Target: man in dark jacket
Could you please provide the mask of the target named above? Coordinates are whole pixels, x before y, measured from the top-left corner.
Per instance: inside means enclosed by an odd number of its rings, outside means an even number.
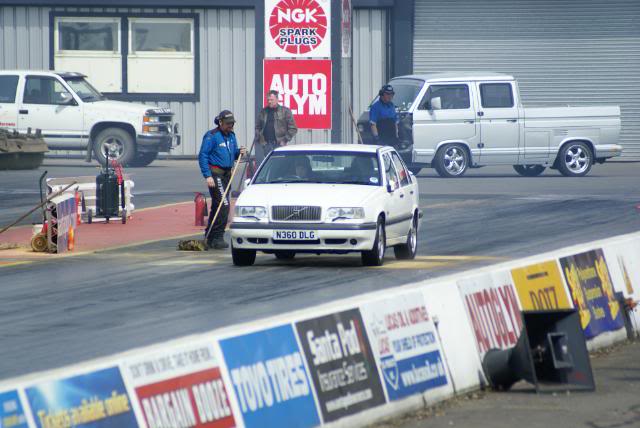
[[[243,147],[239,148],[233,128],[235,123],[233,112],[224,109],[214,120],[217,127],[204,135],[199,154],[199,164],[202,174],[206,181],[212,201],[207,228],[205,232],[208,247],[216,249],[229,248],[223,237],[228,218],[230,205],[228,193],[223,201],[224,192],[231,178],[231,171],[234,163],[240,154],[245,155],[247,150]],[[214,224],[212,224],[215,213],[222,202],[222,206]],[[207,232],[212,228],[211,233]]]
[[[272,90],[267,93],[267,106],[259,112],[258,117],[254,142],[256,146],[256,159],[259,164],[273,149],[279,146],[284,146],[294,138],[297,132],[297,127],[291,110],[285,106],[279,105],[278,100],[279,95],[277,91]]]

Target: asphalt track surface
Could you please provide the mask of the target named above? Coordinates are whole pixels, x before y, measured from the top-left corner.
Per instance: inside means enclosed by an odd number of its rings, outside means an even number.
[[[362,268],[359,256],[301,256],[290,262],[277,261],[273,256],[259,255],[255,267],[233,268],[228,252],[177,253],[175,239],[50,261],[40,261],[16,266],[0,267],[0,379],[69,364],[220,327],[256,319],[337,299],[577,244],[640,230],[640,164],[620,162],[596,166],[588,177],[569,179],[547,170],[540,178],[519,178],[509,166],[473,170],[461,179],[439,179],[431,169],[420,174],[420,203],[425,215],[419,235],[418,259],[410,262],[393,260],[393,251],[388,251],[385,266],[378,268]],[[136,182],[134,202],[138,208],[188,200],[205,188],[194,161],[158,161],[149,167],[128,170]],[[75,160],[48,160],[40,171],[0,171],[0,224],[5,224],[38,202],[37,179],[45,167],[51,176],[96,175],[97,168]]]

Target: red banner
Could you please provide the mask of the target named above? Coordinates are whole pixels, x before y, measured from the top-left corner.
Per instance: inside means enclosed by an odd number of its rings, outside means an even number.
[[[150,428],[169,427],[201,427],[220,428],[235,427],[234,419],[225,388],[218,368],[215,368],[135,388],[147,424]]]
[[[331,74],[332,64],[331,60],[279,60],[265,59],[263,77],[265,95],[269,90],[276,90],[280,95],[280,102],[291,109],[298,127],[302,129],[331,129]]]

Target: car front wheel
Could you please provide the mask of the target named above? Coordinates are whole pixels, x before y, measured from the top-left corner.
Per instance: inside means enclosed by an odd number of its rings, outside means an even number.
[[[363,251],[361,256],[363,265],[368,266],[380,266],[383,264],[386,247],[386,236],[383,218],[379,218],[377,224],[376,235],[373,247],[371,251]]]
[[[238,249],[232,247],[231,249],[233,264],[237,266],[250,266],[254,264],[256,257],[256,250]]]
[[[434,161],[436,170],[439,175],[444,178],[453,178],[463,176],[467,170],[469,165],[469,155],[465,147],[461,144],[448,144],[437,151]]]
[[[416,255],[417,251],[417,243],[418,239],[417,226],[417,216],[414,217],[412,221],[411,227],[407,236],[407,240],[405,244],[394,246],[394,251],[396,259],[407,260],[414,259]]]

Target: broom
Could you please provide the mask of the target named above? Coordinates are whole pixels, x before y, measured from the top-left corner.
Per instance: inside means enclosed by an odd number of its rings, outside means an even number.
[[[204,240],[187,240],[179,241],[178,246],[178,250],[185,251],[206,251],[208,247],[207,243],[209,235],[218,216],[222,206],[230,189],[239,165],[242,159],[242,154],[240,154],[236,163],[235,164],[231,174],[230,180],[225,189],[220,202],[217,208]]]

